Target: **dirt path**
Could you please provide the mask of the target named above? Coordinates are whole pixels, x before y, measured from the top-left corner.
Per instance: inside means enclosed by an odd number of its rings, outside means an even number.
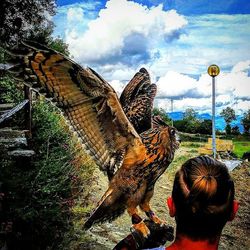
[[[249,215],[250,207],[249,196],[250,198],[249,168],[250,164],[249,163],[237,168],[231,173],[235,181],[236,191],[236,197],[240,202],[240,209],[237,218],[226,226],[222,235],[219,249],[250,249],[249,232],[250,217]],[[175,172],[180,167],[183,162],[192,157],[197,156],[197,149],[198,143],[186,143],[180,148],[176,154],[175,159],[168,169],[157,182],[155,188],[155,193],[151,202],[153,209],[158,216],[169,224],[173,226],[175,225],[175,220],[168,215],[168,210],[166,206],[166,198],[171,195],[172,186]],[[104,250],[112,249],[116,243],[129,234],[129,229],[131,225],[131,221],[127,213],[124,213],[123,215],[111,223],[106,223],[94,226],[88,231],[88,235],[93,238],[93,243],[91,247],[82,246],[78,249],[91,249]],[[96,203],[106,189],[107,185],[107,177],[100,175],[99,170],[96,173],[98,179],[93,191],[94,195],[93,200]],[[143,218],[146,215],[141,214]]]
[[[243,163],[241,166],[233,170],[231,174],[235,182],[236,200],[238,200],[240,204],[240,207],[237,215],[235,219],[231,222],[226,225],[223,231],[220,244],[220,249],[250,249],[250,202],[250,163]]]

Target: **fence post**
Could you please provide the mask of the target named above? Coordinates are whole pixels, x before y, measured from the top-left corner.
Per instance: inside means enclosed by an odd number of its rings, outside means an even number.
[[[32,136],[31,127],[32,129],[32,93],[29,87],[25,85],[24,86],[24,95],[25,99],[28,99],[29,101],[26,106],[25,109],[25,120],[26,124],[25,124],[28,131],[27,136],[30,139]]]

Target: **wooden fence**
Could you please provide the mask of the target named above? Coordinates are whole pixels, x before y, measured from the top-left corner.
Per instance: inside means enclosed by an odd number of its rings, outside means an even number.
[[[26,128],[28,132],[27,135],[29,137],[31,137],[32,117],[31,113],[32,109],[32,95],[31,90],[28,86],[24,86],[24,100],[20,103],[0,116],[0,123],[1,123],[11,117],[19,111],[19,110],[24,109],[25,113],[25,130]]]

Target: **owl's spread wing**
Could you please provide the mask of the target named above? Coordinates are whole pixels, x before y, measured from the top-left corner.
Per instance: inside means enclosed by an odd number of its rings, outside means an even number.
[[[151,83],[149,74],[145,68],[141,68],[135,75],[132,79],[126,86],[121,95],[120,100],[122,106],[128,118],[135,128],[138,133],[141,133],[151,128],[151,122],[152,110],[154,98],[156,94],[156,85]]]
[[[33,88],[45,93],[49,97],[58,105],[73,128],[98,166],[111,177],[114,173],[114,169],[121,167],[126,150],[137,141],[141,144],[141,139],[127,118],[119,102],[117,95],[111,86],[95,72],[91,68],[84,69],[76,63],[59,53],[39,44],[31,42],[22,42],[21,50],[12,52],[13,60],[11,61],[17,64],[9,70],[19,79],[22,79]]]

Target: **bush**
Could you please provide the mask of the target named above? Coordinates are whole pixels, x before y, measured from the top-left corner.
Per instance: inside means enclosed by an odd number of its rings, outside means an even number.
[[[6,163],[0,173],[0,177],[4,182],[8,195],[6,202],[6,218],[9,218],[13,223],[12,243],[16,249],[34,249],[69,249],[68,245],[71,240],[76,237],[74,227],[77,222],[75,219],[79,220],[79,208],[81,208],[81,220],[89,211],[86,197],[88,196],[89,186],[91,183],[94,166],[88,156],[84,154],[76,139],[69,132],[63,118],[57,111],[57,109],[41,101],[34,106],[33,115],[33,138],[31,142],[36,153],[36,155],[29,168],[24,161],[20,170],[20,165]],[[77,217],[74,212],[77,211]]]
[[[5,77],[0,78],[0,103],[13,103],[17,104],[21,102],[24,98],[23,85],[19,85],[18,89],[17,87],[13,79],[14,78],[12,78],[8,76],[3,76]]]

